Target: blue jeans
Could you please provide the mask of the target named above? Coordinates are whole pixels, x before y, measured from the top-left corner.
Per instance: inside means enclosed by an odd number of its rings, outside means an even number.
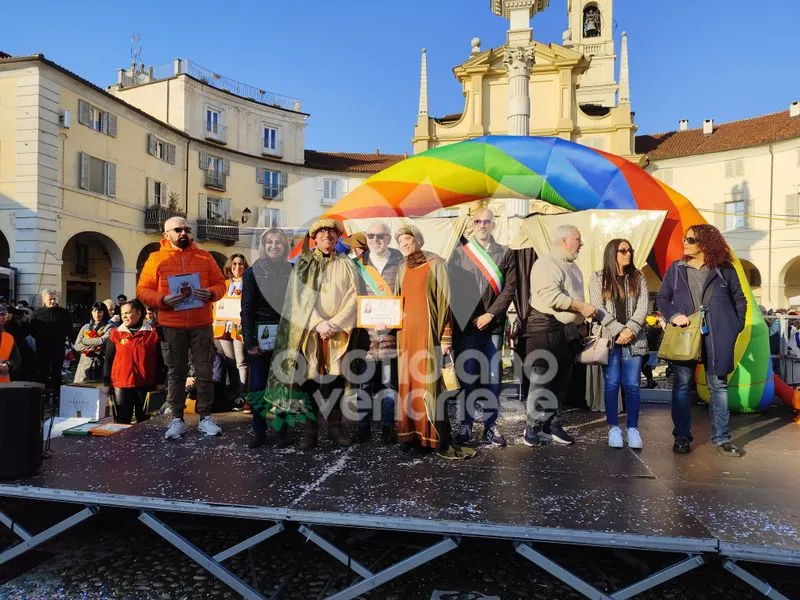
[[[380,407],[382,423],[384,427],[391,427],[396,420],[395,412],[398,383],[397,358],[392,358],[383,361],[373,360],[365,360],[362,366],[371,370],[372,376],[366,381],[360,384],[360,392],[358,400],[359,424],[359,429],[366,431],[371,431],[371,423],[374,419],[373,406],[376,396],[380,396],[381,407]]]
[[[272,352],[266,352],[258,355],[253,355],[247,354],[247,359],[249,366],[249,388],[251,392],[263,392],[266,387],[273,354]],[[267,427],[266,417],[257,410],[252,410],[253,425],[253,429],[256,434],[261,433],[266,433]]]
[[[604,399],[607,421],[610,426],[619,426],[618,409],[618,402],[620,386],[624,389],[627,411],[627,428],[638,428],[638,423],[640,400],[640,376],[642,357],[632,355],[629,347],[615,344],[609,354],[609,361],[607,366],[603,367],[604,381]]]
[[[684,363],[672,362],[674,373],[672,397],[672,415],[674,426],[673,437],[685,437],[692,441],[691,428],[691,396],[689,388],[697,363]],[[728,397],[727,392],[727,378],[717,376],[706,371],[707,382],[710,394],[709,407],[709,413],[712,437],[712,445],[716,447],[730,441]]]
[[[489,429],[495,426],[499,415],[499,410],[501,383],[501,352],[502,344],[501,335],[480,331],[474,331],[463,336],[461,351],[469,353],[476,356],[467,357],[463,365],[464,372],[467,377],[463,384],[465,403],[465,413],[462,423],[471,427],[474,421],[475,409],[482,403],[485,423],[485,428]],[[481,356],[480,360],[477,355]]]

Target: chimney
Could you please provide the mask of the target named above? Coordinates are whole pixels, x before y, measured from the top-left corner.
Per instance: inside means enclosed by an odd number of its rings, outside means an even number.
[[[705,136],[709,136],[713,134],[714,130],[714,119],[705,119],[703,125],[703,133]]]
[[[679,126],[678,130],[680,131],[684,131],[688,130],[689,126],[689,122],[688,119],[683,119],[679,121]]]
[[[791,103],[789,113],[791,118],[796,118],[800,117],[800,101],[795,101]]]
[[[380,150],[378,147],[376,150],[376,155],[379,156],[380,156],[381,152],[380,154]]]

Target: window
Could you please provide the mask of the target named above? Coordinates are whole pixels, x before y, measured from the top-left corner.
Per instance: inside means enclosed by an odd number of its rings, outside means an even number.
[[[736,191],[727,195],[724,207],[725,217],[725,231],[731,231],[747,227],[747,207],[748,203],[745,195],[741,192]]]
[[[797,193],[786,195],[786,225],[795,225],[800,223],[800,185]]]
[[[736,160],[731,160],[725,161],[725,178],[742,177],[744,174],[744,162],[741,158]]]
[[[280,131],[277,127],[269,126],[264,126],[263,131],[263,153],[268,154],[280,154],[281,148]]]
[[[148,134],[148,153],[163,161],[175,164],[175,158],[176,146],[161,139],[152,134]]]
[[[79,187],[95,193],[111,196],[115,196],[116,180],[116,165],[81,152],[79,155]]]
[[[157,206],[168,206],[168,187],[166,183],[161,181],[150,178],[147,178],[147,204]]]
[[[323,193],[322,200],[322,204],[333,204],[346,193],[346,181],[344,180],[329,178],[322,178],[322,189]]]
[[[256,174],[257,182],[263,185],[263,198],[274,200],[283,200],[283,191],[287,186],[287,173],[262,168],[258,168]]]
[[[199,167],[205,171],[205,186],[226,190],[226,178],[230,173],[230,164],[229,160],[203,152],[199,152]]]
[[[206,214],[208,220],[222,221],[226,221],[230,220],[231,208],[231,202],[230,198],[224,198],[220,197],[208,196],[206,204]]]
[[[281,220],[281,210],[272,208],[263,207],[259,207],[258,219],[257,226],[265,228],[275,227],[279,227],[282,225]]]
[[[206,133],[216,134],[220,134],[221,115],[220,111],[212,108],[206,108]]]
[[[117,116],[94,106],[84,100],[79,100],[78,114],[79,116],[79,122],[96,131],[113,137],[117,137]]]

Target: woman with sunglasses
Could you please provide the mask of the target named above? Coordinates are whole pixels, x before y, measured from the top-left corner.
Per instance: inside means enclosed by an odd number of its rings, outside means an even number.
[[[627,432],[628,446],[633,449],[641,449],[643,444],[638,427],[642,357],[648,354],[648,345],[644,325],[648,310],[648,291],[645,276],[634,266],[634,249],[627,239],[613,239],[607,245],[604,252],[603,269],[592,274],[590,281],[590,302],[596,309],[595,320],[599,325],[599,335],[613,341],[607,366],[603,367],[604,379],[604,400],[607,422],[609,426],[608,445],[615,448],[623,448],[623,435],[619,426],[618,403],[620,386],[624,389],[627,409]]]
[[[657,298],[657,304],[667,322],[680,327],[689,325],[689,315],[702,312],[702,363],[705,368],[707,384],[710,393],[709,410],[711,424],[712,444],[723,456],[742,457],[742,452],[730,442],[727,378],[734,369],[734,348],[738,335],[744,329],[747,302],[733,265],[730,251],[719,229],[707,224],[693,226],[686,231],[683,242],[684,258],[671,264],[664,276]],[[673,361],[674,375],[672,394],[672,412],[675,441],[672,450],[677,453],[688,453],[691,449],[691,401],[689,388],[697,363]]]

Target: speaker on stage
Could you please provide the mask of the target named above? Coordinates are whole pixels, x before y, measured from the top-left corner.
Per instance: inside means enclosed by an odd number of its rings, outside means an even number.
[[[42,400],[44,385],[30,382],[12,382],[0,385],[0,479],[29,476],[35,473],[40,467],[42,463],[43,437],[42,426]]]

